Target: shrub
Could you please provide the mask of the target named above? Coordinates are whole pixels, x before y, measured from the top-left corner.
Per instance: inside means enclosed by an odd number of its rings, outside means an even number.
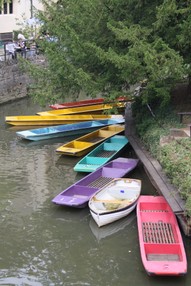
[[[167,176],[170,180],[173,185],[176,186],[180,195],[186,202],[185,207],[185,214],[191,217],[191,141],[187,138],[178,139],[168,143],[164,145],[160,145],[160,140],[161,136],[170,135],[170,128],[175,128],[182,127],[178,121],[178,117],[177,119],[172,112],[167,115],[161,117],[159,114],[155,119],[151,118],[147,118],[142,122],[137,122],[137,132],[141,138],[146,147],[149,151],[160,163],[163,169]]]

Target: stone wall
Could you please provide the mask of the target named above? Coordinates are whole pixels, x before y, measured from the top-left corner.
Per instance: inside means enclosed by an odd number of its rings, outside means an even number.
[[[17,99],[25,97],[27,93],[27,86],[29,81],[27,77],[24,73],[19,70],[18,64],[14,64],[8,65],[5,62],[0,68],[0,103],[3,103]]]
[[[27,96],[27,89],[30,82],[30,78],[26,75],[19,69],[19,65],[16,63],[9,64],[5,62],[2,62],[0,66],[0,104],[4,103],[18,99],[23,98]]]

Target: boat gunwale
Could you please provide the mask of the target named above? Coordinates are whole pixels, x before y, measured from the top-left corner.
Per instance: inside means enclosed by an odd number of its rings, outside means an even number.
[[[94,211],[91,207],[90,205],[89,207],[90,211],[96,215],[101,216],[109,214],[112,214],[127,210],[133,206],[135,205],[136,207],[137,202],[139,198],[139,196],[137,199],[128,205],[127,205],[124,207],[120,208],[110,211],[104,211],[99,213],[99,212]]]
[[[107,103],[95,105],[73,107],[73,108],[55,109],[50,110],[46,111],[37,112],[36,114],[40,116],[47,115],[45,114],[50,114],[50,116],[64,115],[68,115],[84,113],[101,111],[108,110],[112,109],[114,107],[121,108],[125,108],[125,102],[120,102],[112,104]]]
[[[69,149],[76,149],[74,148],[76,147],[69,147],[76,143],[78,143],[82,145],[81,143],[87,144],[86,145],[86,147],[82,148],[76,148],[77,149],[75,153],[76,154],[85,151],[89,152],[88,151],[88,149],[93,147],[104,141],[111,137],[123,132],[125,128],[124,125],[116,124],[115,125],[111,125],[103,127],[97,130],[83,136],[81,136],[74,140],[68,142],[62,145],[56,149],[56,153],[57,152],[70,155],[72,153],[66,150]],[[97,134],[98,136],[102,130],[103,131],[110,133],[108,135],[103,137],[98,137],[102,139],[100,139],[94,143],[89,140],[84,141],[84,139],[94,138],[94,139],[98,138]],[[114,128],[114,130],[109,130],[112,128]],[[89,147],[88,145],[89,143]]]
[[[63,103],[53,104],[49,105],[50,108],[58,110],[56,109],[74,108],[72,107],[82,106],[95,105],[103,103],[107,103],[122,102],[127,102],[131,100],[126,97],[127,96],[120,96],[115,100],[111,100],[105,101],[105,99],[103,98],[94,98],[85,100],[81,100],[72,102],[67,102]]]
[[[97,170],[97,169],[105,164],[115,158],[119,152],[123,152],[122,151],[129,142],[125,135],[121,135],[117,134],[113,136],[108,138],[94,149],[91,151],[77,163],[74,167],[74,171],[81,172],[91,172]],[[105,151],[104,148],[104,144],[112,145],[114,144],[118,144],[118,149],[112,150],[113,154],[109,157],[95,156],[101,151]],[[100,159],[104,159],[104,163],[94,164],[87,163],[88,158],[95,158],[97,157]],[[115,140],[115,138],[122,141],[122,143],[118,143],[108,142],[109,141]]]
[[[137,204],[139,197],[140,197],[142,184],[141,180],[137,179],[133,179],[127,178],[121,177],[123,178],[115,178],[110,182],[106,185],[100,189],[94,194],[91,197],[88,203],[89,209],[95,214],[100,216],[103,215],[120,212],[121,211],[127,210],[133,206]],[[104,193],[104,189],[109,187],[109,186],[117,181],[121,181],[122,180],[133,182],[137,182],[138,184],[138,186],[130,186],[131,190],[133,188],[136,190],[134,191],[138,191],[138,196],[131,202],[127,205],[127,202],[126,205],[124,203],[124,207],[121,207],[117,209],[109,211],[106,210],[101,212],[97,211],[96,213],[96,210],[92,209],[91,204],[93,205],[95,201],[94,198],[102,192]],[[123,205],[123,203],[126,199],[120,201],[119,204]],[[101,198],[98,202],[102,203],[102,202]],[[128,193],[128,190],[127,191]],[[112,199],[111,200],[112,202]]]

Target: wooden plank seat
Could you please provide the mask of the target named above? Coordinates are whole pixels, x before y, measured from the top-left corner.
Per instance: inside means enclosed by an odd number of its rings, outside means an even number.
[[[96,179],[96,180],[92,182],[88,185],[89,187],[100,188],[104,187],[104,186],[113,180],[113,178],[105,177],[100,177]]]
[[[142,224],[143,232],[144,242],[149,243],[167,244],[170,243],[172,244],[175,243],[175,240],[172,226],[170,223],[166,223],[161,221],[159,222],[145,222]]]
[[[101,151],[97,152],[96,156],[99,157],[109,158],[110,157],[114,154],[115,154],[115,151],[99,150]]]
[[[179,261],[181,260],[178,254],[147,254],[147,260],[150,261]]]

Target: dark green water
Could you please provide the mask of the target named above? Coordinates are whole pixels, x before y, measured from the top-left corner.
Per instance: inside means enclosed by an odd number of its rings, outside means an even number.
[[[135,211],[124,219],[99,229],[91,218],[88,208],[82,209],[73,209],[57,206],[51,203],[51,199],[67,187],[85,175],[76,173],[72,170],[79,158],[65,157],[56,154],[55,149],[63,143],[66,139],[58,141],[46,141],[39,143],[31,143],[18,139],[15,132],[16,130],[5,124],[4,117],[10,115],[33,114],[41,109],[33,104],[29,100],[25,99],[18,102],[0,106],[0,285],[45,286],[51,285],[78,286],[148,286],[152,285],[169,286],[179,285],[191,286],[191,280],[190,268],[191,246],[190,239],[184,237],[188,261],[188,274],[184,277],[162,277],[149,277],[143,268],[140,257]],[[142,194],[154,194],[155,191],[141,167],[139,167],[132,173],[130,177],[141,179],[143,184]],[[131,152],[127,151],[124,155],[131,156]]]

